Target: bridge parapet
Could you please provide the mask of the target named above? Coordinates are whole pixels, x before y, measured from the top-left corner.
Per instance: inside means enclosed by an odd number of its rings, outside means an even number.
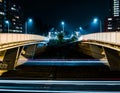
[[[109,65],[111,70],[116,70],[120,71],[120,32],[116,32],[118,31],[114,32],[110,32],[96,33],[92,34],[84,35],[80,37],[80,40],[83,41],[83,44],[86,44],[87,48],[88,50],[89,48],[89,54],[94,57],[96,57],[96,55],[101,56],[99,55],[103,55],[103,59],[104,57],[107,58]]]
[[[36,47],[37,43],[38,44],[42,41],[48,41],[48,38],[43,36],[37,35],[27,34],[23,34],[7,33],[0,33],[0,59],[1,57],[0,62],[0,70],[13,70],[15,67],[18,61],[19,57],[21,54],[24,48],[24,46],[28,46],[26,47],[29,48],[29,53],[31,53],[31,56],[34,56]],[[26,52],[25,49],[24,51]]]
[[[8,33],[1,33],[0,36],[0,44],[9,43],[15,42],[26,41],[32,40],[39,41],[43,41],[48,40],[46,37],[38,35],[26,34],[22,34]]]
[[[120,45],[120,32],[116,32],[118,31],[114,32],[110,32],[96,33],[86,35],[82,35],[81,41],[82,40],[92,40],[104,42],[109,43]]]

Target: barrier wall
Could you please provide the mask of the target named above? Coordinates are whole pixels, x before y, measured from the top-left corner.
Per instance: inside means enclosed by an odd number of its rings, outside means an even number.
[[[0,44],[7,43],[16,42],[30,40],[39,40],[37,41],[41,40],[39,41],[46,40],[47,40],[47,38],[43,36],[38,35],[26,34],[22,34],[8,33],[0,33]]]
[[[110,43],[116,44],[120,45],[120,32],[116,32],[118,31],[114,32],[109,32],[97,33],[85,35],[83,35],[79,38],[83,38],[80,40],[93,40],[105,42]]]

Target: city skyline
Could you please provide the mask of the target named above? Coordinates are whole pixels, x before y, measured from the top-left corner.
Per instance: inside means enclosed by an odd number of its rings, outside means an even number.
[[[10,1],[6,0],[1,0],[0,3],[0,32],[2,32],[6,33],[4,32],[9,33],[22,33],[23,31],[23,14],[21,9],[19,5],[17,5],[11,0],[12,1],[8,0]]]
[[[17,0],[17,3],[20,4],[23,9],[23,11],[25,15],[26,16],[35,17],[33,16],[40,18],[44,23],[56,26],[58,27],[59,26],[61,21],[64,20],[69,27],[71,26],[76,27],[80,26],[81,25],[83,26],[89,23],[94,17],[98,17],[99,18],[104,22],[104,20],[109,14],[109,0],[103,0],[105,1],[99,0],[91,0],[89,3],[88,0],[73,0],[67,1],[61,0],[57,1],[53,0],[52,1],[46,0],[42,1],[36,0],[33,1],[33,0],[26,1],[28,0]]]
[[[32,29],[29,29],[29,33],[41,33],[43,34],[49,31],[53,27],[56,29],[54,30],[59,30],[59,31],[63,29],[61,22],[64,22],[64,30],[69,32],[73,32],[74,31],[79,30],[80,27],[83,27],[84,30],[86,30],[85,34],[88,33],[99,32],[98,29],[99,31],[101,27],[101,31],[112,31],[119,30],[120,28],[119,23],[120,23],[119,19],[120,21],[119,15],[120,7],[119,2],[120,4],[120,0],[111,0],[101,1],[91,0],[88,4],[88,1],[86,0],[82,1],[76,0],[70,0],[69,2],[61,0],[62,1],[57,1],[51,0],[53,1],[46,0],[42,2],[40,1],[34,0],[29,0],[29,2],[25,0],[10,0],[9,2],[5,0],[3,0],[4,6],[1,3],[1,9],[5,9],[1,11],[1,19],[4,15],[4,17],[2,20],[5,25],[5,29],[4,26],[3,24],[4,31],[4,29],[9,30],[8,32],[12,32],[12,30],[14,30],[13,32],[26,32],[26,27],[28,24],[26,25],[26,21],[30,18],[33,20]],[[95,17],[98,20],[96,25],[95,26],[97,27],[96,31],[91,24]],[[18,31],[19,28],[23,28],[23,31]],[[34,32],[31,30],[35,29]],[[20,25],[20,27],[18,26],[16,25]],[[4,2],[6,1],[7,3]]]

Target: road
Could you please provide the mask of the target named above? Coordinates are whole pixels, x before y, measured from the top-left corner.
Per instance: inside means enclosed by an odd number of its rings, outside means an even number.
[[[96,60],[86,61],[79,60],[70,61],[70,58],[68,61],[62,60],[61,61],[57,59],[46,61],[42,59],[41,61],[30,60],[27,62],[19,66],[14,70],[6,72],[0,77],[0,90],[2,93],[6,92],[8,93],[19,92],[19,93],[23,92],[32,93],[30,92],[49,93],[119,93],[120,91],[120,77],[119,72],[111,72],[107,66],[100,61]]]
[[[65,61],[66,60],[61,60],[61,61],[57,59],[51,60],[50,59],[46,60],[40,59],[42,60],[32,60],[25,63],[17,67],[16,68],[15,70],[11,70],[6,72],[1,75],[1,78],[11,78],[16,80],[17,79],[25,79],[46,80],[89,80],[96,80],[103,79],[105,80],[118,79],[116,80],[120,79],[120,71],[111,71],[107,65],[100,61],[96,60],[87,61],[77,60],[73,60],[71,61],[70,59]]]
[[[51,93],[102,93],[119,93],[120,91],[120,71],[111,71],[108,65],[106,59],[104,62],[99,60],[94,60],[93,58],[85,56],[81,53],[81,54],[75,51],[72,47],[68,50],[67,51],[68,47],[62,48],[60,47],[55,49],[54,47],[51,49],[51,48],[47,51],[36,57],[40,58],[42,59],[36,60],[25,60],[25,63],[23,62],[14,69],[16,70],[11,70],[6,72],[1,75],[0,80],[0,90],[2,93],[5,92],[11,93],[16,92],[32,92]],[[83,56],[92,59],[83,60],[79,58]],[[54,49],[54,53],[52,50],[53,49]],[[52,58],[52,59],[49,58],[53,57]]]
[[[120,91],[120,81],[62,81],[46,80],[0,80],[0,91],[3,92],[30,92],[28,93],[33,92],[50,93],[119,93]]]

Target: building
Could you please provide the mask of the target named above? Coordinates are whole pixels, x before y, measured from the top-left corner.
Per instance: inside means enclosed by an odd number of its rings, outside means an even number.
[[[110,0],[109,7],[110,5],[109,10],[109,16],[106,20],[105,25],[105,31],[120,31],[120,0]]]
[[[4,28],[4,20],[3,22],[5,14],[4,7],[4,3],[6,3],[2,0],[0,0],[0,32],[2,32]]]
[[[23,19],[22,15],[23,16],[20,6],[16,5],[14,1],[15,0],[0,0],[0,32],[9,33],[22,33],[23,31],[23,26],[22,22],[23,24],[23,20],[22,17]]]
[[[109,11],[111,16],[115,17],[119,17],[120,15],[120,0],[110,0],[109,6],[110,6],[109,10],[111,11]]]
[[[120,31],[120,17],[108,17],[105,23],[105,31],[109,32],[116,31]]]

